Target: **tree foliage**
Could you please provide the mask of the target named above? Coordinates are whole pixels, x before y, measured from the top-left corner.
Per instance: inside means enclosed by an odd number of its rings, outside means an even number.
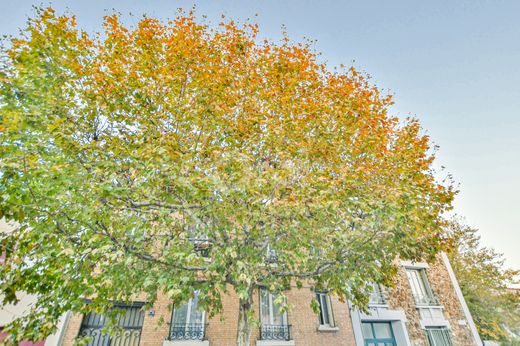
[[[0,152],[0,202],[2,215],[21,224],[16,233],[0,236],[7,254],[0,285],[6,302],[14,301],[19,290],[40,295],[32,314],[11,326],[13,335],[27,334],[35,339],[50,332],[63,311],[106,311],[112,301],[126,301],[142,291],[151,305],[161,291],[174,301],[184,301],[199,289],[201,305],[212,315],[221,312],[221,296],[232,288],[240,298],[242,342],[249,337],[253,290],[260,286],[279,292],[306,282],[362,306],[367,302],[367,281],[391,284],[396,258],[415,259],[431,256],[444,244],[442,212],[449,210],[454,192],[450,184],[436,183],[431,166],[434,158],[429,141],[416,119],[399,119],[389,114],[391,98],[369,83],[368,77],[352,68],[330,71],[307,43],[260,41],[257,26],[225,20],[214,28],[199,21],[189,12],[167,22],[145,17],[134,27],[125,27],[117,14],[104,17],[104,31],[94,36],[78,29],[73,16],[57,15],[51,8],[39,10],[20,35],[3,52],[0,79]]]
[[[449,255],[450,261],[459,282],[462,291],[482,340],[492,340],[499,341],[505,344],[520,344],[520,292],[516,292],[510,288],[517,282],[520,271],[505,269],[503,255],[490,248],[484,247],[480,244],[480,237],[477,230],[467,226],[459,221],[453,221],[450,227],[455,245]],[[513,337],[516,332],[517,337]]]

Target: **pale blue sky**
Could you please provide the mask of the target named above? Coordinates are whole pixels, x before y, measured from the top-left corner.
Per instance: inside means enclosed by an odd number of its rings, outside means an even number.
[[[122,13],[130,24],[138,20],[125,16],[130,12],[136,15],[146,14],[160,18],[173,17],[178,7],[189,9],[196,2],[198,15],[206,14],[213,23],[218,22],[221,13],[238,21],[259,14],[254,20],[261,25],[261,37],[280,39],[282,25],[286,26],[290,37],[297,40],[305,37],[317,40],[316,48],[330,65],[352,64],[370,73],[377,84],[395,94],[396,104],[394,110],[399,116],[416,115],[439,147],[438,165],[444,165],[460,185],[460,191],[455,204],[456,211],[466,217],[467,223],[480,229],[483,243],[505,253],[509,267],[520,268],[520,15],[520,1],[481,0],[419,1],[384,0],[376,1],[198,1],[152,0],[142,1],[63,0],[51,2],[59,11],[67,8],[78,17],[79,25],[89,31],[99,30],[102,16],[113,8]],[[0,0],[0,34],[15,34],[32,12],[31,5],[43,2],[27,0]]]

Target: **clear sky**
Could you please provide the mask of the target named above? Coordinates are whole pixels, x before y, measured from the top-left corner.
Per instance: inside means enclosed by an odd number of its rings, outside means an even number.
[[[115,9],[123,14],[129,24],[135,23],[142,13],[161,18],[174,17],[177,8],[190,9],[196,2],[198,15],[206,14],[211,22],[218,23],[221,14],[242,21],[249,17],[260,24],[262,38],[280,39],[283,24],[292,39],[299,40],[304,37],[316,40],[316,48],[329,65],[351,64],[369,73],[380,87],[390,90],[395,96],[396,104],[394,110],[398,116],[416,115],[436,144],[440,146],[437,163],[446,167],[460,185],[460,192],[455,201],[456,212],[466,218],[467,223],[480,229],[483,243],[505,254],[509,266],[520,270],[520,1],[480,0],[419,1],[411,0],[350,1],[344,0],[322,1],[238,1],[114,0],[110,1],[96,0],[56,0],[51,3],[60,12],[67,8],[78,17],[79,26],[89,31],[99,30],[102,15]],[[32,12],[31,5],[43,2],[27,0],[0,0],[0,34],[15,34]],[[128,13],[136,15],[133,19]]]

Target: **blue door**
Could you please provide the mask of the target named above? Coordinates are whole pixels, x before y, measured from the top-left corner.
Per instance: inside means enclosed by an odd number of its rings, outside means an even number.
[[[365,345],[366,346],[397,346],[393,332],[392,327],[390,322],[362,322],[362,329]]]

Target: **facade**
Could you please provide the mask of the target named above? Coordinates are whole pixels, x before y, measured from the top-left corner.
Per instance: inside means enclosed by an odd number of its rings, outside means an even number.
[[[260,321],[260,327],[253,330],[252,345],[261,346],[422,346],[469,346],[482,345],[468,310],[446,256],[442,253],[434,264],[402,262],[394,288],[374,287],[368,311],[363,312],[346,302],[342,302],[324,292],[313,291],[311,287],[290,290],[286,295],[290,310],[286,313],[280,313],[275,302],[276,294],[260,289],[255,296],[255,309]],[[123,332],[111,337],[100,333],[104,321],[102,316],[95,314],[71,316],[66,325],[62,345],[71,346],[77,336],[91,336],[90,345],[197,346],[227,346],[236,344],[238,311],[238,298],[231,293],[223,298],[223,314],[210,319],[198,308],[196,296],[187,303],[170,309],[171,302],[161,297],[152,310],[142,311],[143,302],[137,301],[130,305],[119,306],[127,313],[118,320]],[[310,303],[315,296],[321,308],[318,316],[311,310]],[[161,318],[168,323],[159,324]]]
[[[8,335],[2,331],[3,327],[15,319],[23,315],[35,303],[37,298],[35,296],[27,294],[19,294],[18,297],[19,301],[16,305],[10,304],[0,308],[0,344],[3,339]],[[19,346],[56,346],[61,344],[61,340],[63,329],[65,322],[68,317],[67,313],[61,320],[56,333],[41,341],[34,343],[27,341],[21,342]],[[11,232],[16,226],[16,225],[8,223],[4,219],[0,219],[0,232]],[[0,253],[0,267],[4,260],[4,253]]]

